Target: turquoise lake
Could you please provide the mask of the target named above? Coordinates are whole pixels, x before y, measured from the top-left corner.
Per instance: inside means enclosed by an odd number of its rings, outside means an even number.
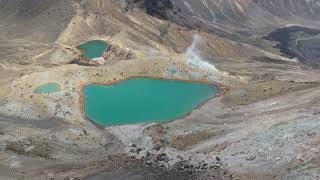
[[[208,99],[217,95],[218,91],[216,87],[207,84],[174,80],[167,80],[148,78],[136,78],[123,81],[115,84],[105,85],[92,84],[87,86],[83,89],[84,97],[84,110],[85,116],[98,125],[104,125],[108,126],[117,125],[124,125],[142,123],[171,121],[184,116],[191,112]]]
[[[98,58],[103,56],[104,51],[109,48],[109,45],[107,44],[103,41],[97,40],[93,40],[79,46],[77,47],[80,49],[84,52],[83,56],[88,59]]]
[[[40,94],[46,93],[50,93],[59,92],[61,89],[59,84],[55,83],[49,83],[42,85],[37,88],[36,88],[34,92]]]

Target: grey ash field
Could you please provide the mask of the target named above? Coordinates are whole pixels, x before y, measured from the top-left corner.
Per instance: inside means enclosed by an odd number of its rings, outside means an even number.
[[[208,179],[320,179],[320,83],[319,59],[320,0],[157,0],[0,0],[0,179]],[[147,76],[209,82],[220,85],[224,94],[211,99],[187,116],[170,122],[104,127],[94,125],[83,116],[81,90],[86,83],[108,83],[125,79],[134,76]],[[82,58],[78,46],[90,40],[106,41],[111,46],[95,64]],[[33,91],[40,85],[51,82],[60,84],[61,91],[49,94],[37,94]]]

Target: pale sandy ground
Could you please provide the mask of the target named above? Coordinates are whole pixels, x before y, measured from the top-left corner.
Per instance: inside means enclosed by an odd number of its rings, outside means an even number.
[[[170,169],[175,168],[175,163],[184,162],[196,166],[199,162],[217,167],[203,172],[219,179],[239,178],[244,179],[299,179],[303,177],[311,179],[319,179],[319,111],[319,70],[304,66],[275,52],[267,52],[252,46],[224,39],[208,33],[187,30],[174,24],[170,26],[168,35],[159,38],[159,26],[168,23],[135,11],[124,14],[111,6],[111,1],[104,2],[97,7],[94,1],[90,1],[85,9],[76,3],[71,5],[75,14],[65,26],[60,28],[56,36],[45,36],[40,26],[29,34],[28,28],[22,37],[16,37],[17,32],[10,33],[6,28],[0,32],[1,50],[0,77],[0,175],[5,179],[34,179],[76,177],[85,177],[105,169],[113,169],[112,174],[105,173],[105,177],[116,176],[123,171],[119,167],[134,167],[133,176],[149,163]],[[97,127],[85,119],[81,111],[81,86],[91,83],[106,83],[136,75],[189,80],[203,80],[223,85],[225,93],[209,101],[186,117],[172,122],[161,124],[144,124],[113,127]],[[103,39],[117,48],[110,57],[114,57],[117,51],[134,53],[135,57],[130,59],[118,58],[107,59],[105,65],[94,67],[69,64],[79,53],[75,47],[79,44],[92,39]],[[199,34],[204,40],[199,46],[201,57],[217,67],[217,71],[205,69],[188,65],[188,58],[185,52],[192,43],[193,34]],[[33,93],[35,88],[47,82],[55,82],[61,84],[61,92],[41,95]],[[256,59],[257,56],[272,58],[266,61]],[[158,156],[165,153],[165,160],[159,160]],[[8,25],[12,17],[6,15]],[[6,23],[0,23],[0,27],[7,27]],[[134,160],[126,162],[131,155]],[[126,171],[128,176],[132,176],[131,171]],[[113,159],[115,155],[123,157]],[[97,13],[102,18],[96,18]],[[139,154],[135,151],[140,148]]]

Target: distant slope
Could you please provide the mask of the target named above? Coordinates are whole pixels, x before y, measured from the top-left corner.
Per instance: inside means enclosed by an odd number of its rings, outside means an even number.
[[[285,22],[298,22],[302,20],[320,20],[320,0],[294,0],[296,1],[288,0],[203,0],[199,1],[189,0],[180,1],[168,0],[158,0],[160,1],[145,0],[145,6],[149,14],[154,15],[168,19],[178,23],[193,27],[196,25],[206,25],[206,28],[212,29],[216,28],[222,30],[223,28],[241,30],[267,27],[268,26]]]
[[[0,34],[0,38],[4,36],[7,38],[13,38],[26,39],[34,41],[46,42],[52,42],[56,40],[61,32],[67,27],[75,12],[75,9],[73,5],[73,1],[61,0],[0,0],[0,19],[1,17],[0,25],[1,29]]]

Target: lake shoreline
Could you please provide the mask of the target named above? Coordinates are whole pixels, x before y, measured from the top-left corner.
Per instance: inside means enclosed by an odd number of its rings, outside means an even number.
[[[84,92],[85,88],[89,86],[90,85],[103,85],[107,86],[121,83],[129,80],[138,79],[150,79],[163,80],[174,81],[183,82],[198,83],[202,83],[207,85],[211,88],[216,90],[216,93],[212,96],[208,98],[195,107],[193,110],[188,113],[177,118],[172,119],[168,120],[160,120],[141,123],[135,123],[130,125],[132,125],[146,124],[155,123],[168,123],[178,119],[184,118],[188,116],[195,110],[200,108],[204,105],[210,100],[214,98],[222,96],[227,90],[227,88],[221,84],[207,80],[189,80],[180,78],[167,78],[156,76],[147,76],[137,75],[133,75],[123,79],[115,80],[107,82],[86,83],[81,85],[80,92],[80,105],[81,113],[84,119],[86,119],[91,122],[96,126],[99,128],[110,127],[126,125],[129,125],[129,124],[109,125],[104,125],[97,123],[87,116],[84,110],[85,99]]]

